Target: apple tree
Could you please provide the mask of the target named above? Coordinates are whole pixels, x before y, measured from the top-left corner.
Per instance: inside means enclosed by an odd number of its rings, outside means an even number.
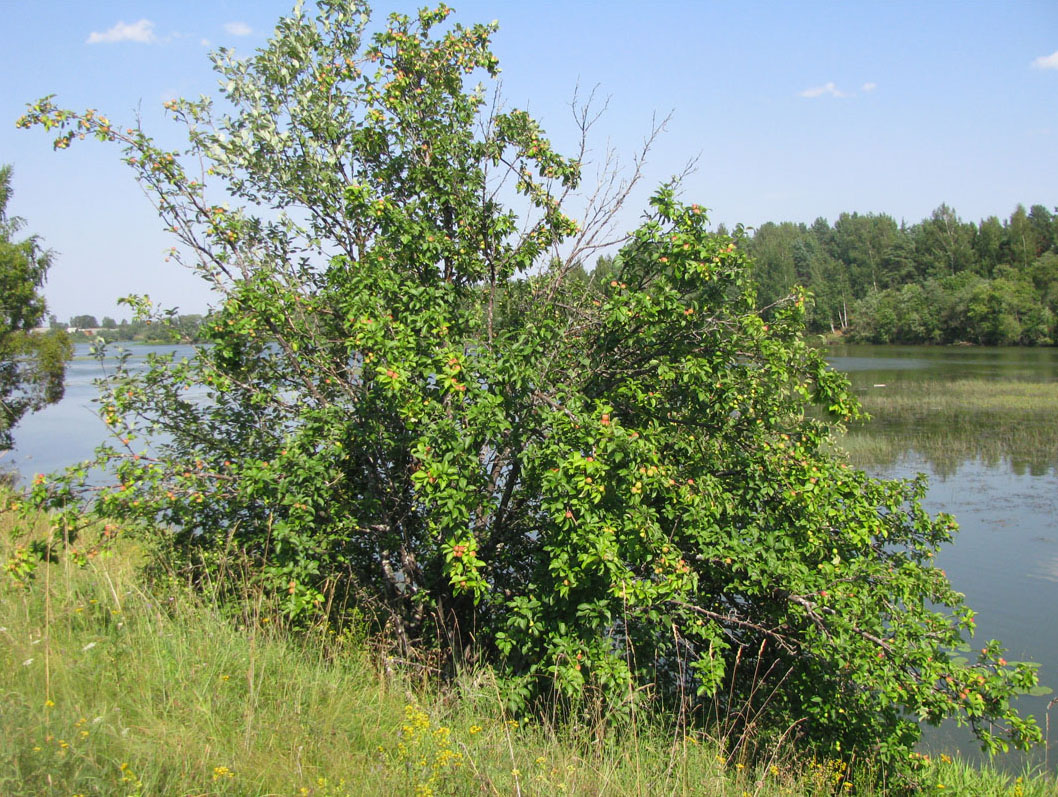
[[[1013,694],[1036,683],[1032,666],[1008,664],[992,642],[970,663],[953,653],[973,628],[973,614],[930,558],[955,530],[952,520],[922,511],[922,482],[873,480],[831,452],[834,427],[860,413],[847,384],[803,338],[806,296],[795,292],[760,314],[740,239],[710,232],[703,209],[680,201],[673,183],[657,189],[638,229],[624,236],[602,279],[571,278],[607,237],[632,182],[605,177],[597,189],[582,184],[586,149],[564,157],[525,111],[501,107],[481,84],[497,75],[488,26],[453,24],[445,7],[391,18],[375,31],[362,2],[335,0],[282,20],[268,44],[246,60],[217,53],[222,100],[177,100],[166,107],[187,132],[186,149],[165,149],[138,127],[120,128],[95,111],[64,111],[49,97],[31,105],[21,124],[51,128],[61,149],[86,136],[117,142],[175,240],[172,255],[214,286],[216,303],[193,358],[156,357],[144,373],[120,367],[104,384],[100,407],[117,440],[99,452],[117,480],[93,495],[89,510],[166,545],[192,581],[220,583],[247,569],[295,620],[341,622],[355,610],[404,650],[437,649],[450,667],[481,661],[499,669],[514,707],[592,700],[614,715],[651,705],[680,708],[689,722],[721,711],[740,731],[797,735],[833,755],[868,750],[895,762],[915,743],[921,721],[969,721],[991,748],[1039,740],[1039,728],[1010,709]],[[61,503],[77,490],[77,472],[36,491]],[[577,118],[584,134],[595,118],[586,111]]]

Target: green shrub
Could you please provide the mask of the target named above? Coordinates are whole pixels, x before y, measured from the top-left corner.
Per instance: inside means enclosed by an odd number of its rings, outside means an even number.
[[[1031,665],[1008,666],[994,641],[971,663],[950,654],[973,628],[973,615],[930,559],[955,525],[921,510],[924,483],[874,481],[826,452],[832,425],[860,414],[846,384],[803,339],[804,297],[794,293],[759,316],[746,258],[728,236],[709,233],[702,209],[678,202],[671,184],[656,191],[647,217],[616,255],[604,285],[582,278],[576,263],[600,241],[597,224],[572,220],[563,205],[579,183],[581,162],[556,154],[528,113],[496,111],[482,90],[464,90],[469,78],[496,73],[487,27],[448,25],[446,8],[393,18],[368,39],[366,9],[357,2],[334,2],[314,20],[296,11],[252,59],[216,56],[229,114],[217,117],[208,100],[170,102],[169,111],[189,128],[186,152],[164,152],[140,129],[121,132],[98,113],[63,111],[44,98],[19,123],[58,128],[60,149],[82,132],[116,142],[180,242],[174,252],[216,287],[217,308],[205,327],[210,344],[187,361],[155,356],[144,373],[120,367],[104,385],[103,412],[121,442],[100,451],[117,482],[92,494],[91,511],[161,540],[196,584],[223,584],[238,561],[295,621],[372,616],[401,648],[436,649],[447,671],[481,659],[502,668],[506,700],[517,711],[541,705],[620,716],[650,699],[698,722],[724,716],[731,738],[799,738],[828,756],[904,761],[923,721],[968,720],[990,749],[1039,741],[1039,728],[1009,708],[1015,691],[1036,683]],[[34,489],[42,504],[70,505],[76,473]],[[609,222],[624,193],[589,207],[589,218]],[[240,205],[227,209],[204,184],[214,176]]]

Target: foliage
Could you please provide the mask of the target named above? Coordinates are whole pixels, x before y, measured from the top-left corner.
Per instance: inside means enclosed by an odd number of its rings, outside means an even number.
[[[21,218],[7,216],[7,205],[11,195],[10,183],[11,167],[0,167],[0,453],[12,447],[12,429],[25,414],[62,398],[66,360],[71,356],[71,347],[64,333],[32,334],[32,330],[40,324],[45,314],[45,303],[41,291],[52,256],[42,249],[35,235],[18,242],[11,239],[24,226]]]
[[[755,260],[754,273],[760,287],[760,305],[763,309],[798,285],[807,287],[813,298],[806,321],[814,331],[843,330],[852,340],[877,343],[945,343],[968,342],[990,345],[1053,345],[1057,337],[1058,293],[1054,289],[1058,256],[1058,217],[1039,204],[1027,211],[1020,204],[1005,223],[993,216],[976,224],[963,222],[951,208],[943,204],[926,219],[914,226],[898,225],[887,215],[843,213],[832,226],[820,218],[812,225],[767,222],[754,231],[744,244]]]
[[[61,110],[48,97],[32,105],[20,124],[57,130],[59,149],[86,135],[116,141],[181,244],[172,253],[216,286],[218,306],[205,331],[211,343],[187,360],[155,356],[145,374],[119,368],[103,386],[102,411],[121,443],[100,450],[118,483],[93,490],[93,512],[167,542],[195,583],[224,583],[234,558],[246,564],[294,622],[370,615],[406,650],[436,647],[449,670],[483,658],[505,671],[505,698],[516,711],[544,705],[622,715],[647,702],[677,708],[685,721],[728,716],[732,738],[798,736],[830,757],[869,753],[902,763],[922,721],[968,720],[991,749],[1037,742],[1040,730],[1009,708],[1013,694],[1036,683],[1032,665],[1007,665],[994,641],[971,663],[950,654],[973,627],[973,615],[930,559],[955,526],[921,510],[922,482],[877,482],[827,453],[831,426],[860,415],[846,384],[803,339],[805,299],[796,292],[758,313],[749,260],[729,236],[709,232],[702,208],[677,201],[673,185],[657,190],[642,225],[625,239],[603,284],[574,277],[628,191],[588,193],[584,223],[568,215],[583,163],[557,154],[528,113],[501,109],[465,82],[497,73],[487,27],[450,25],[446,8],[395,17],[370,38],[361,3],[324,3],[316,20],[296,10],[259,54],[240,62],[223,51],[215,58],[230,114],[217,116],[208,100],[171,102],[168,110],[189,129],[189,149],[164,152],[139,128],[120,132],[98,113]],[[77,472],[33,488],[40,502],[69,507]],[[235,208],[204,185],[219,176]]]
[[[75,315],[70,320],[70,327],[78,329],[94,329],[99,328],[100,325],[94,315]]]

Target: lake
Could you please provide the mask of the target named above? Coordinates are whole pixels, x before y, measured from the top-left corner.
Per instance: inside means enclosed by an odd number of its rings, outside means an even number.
[[[1053,631],[1058,600],[1058,349],[1009,349],[966,347],[841,346],[827,350],[832,365],[847,373],[874,421],[851,429],[841,443],[856,465],[879,477],[900,478],[923,472],[931,476],[926,508],[954,514],[962,527],[954,545],[946,547],[936,560],[978,613],[976,647],[995,636],[1009,648],[1008,659],[1040,661],[1041,683],[1058,686],[1058,635]],[[90,456],[107,431],[96,415],[94,379],[102,374],[100,363],[88,355],[88,345],[78,345],[68,371],[66,395],[62,402],[24,419],[15,431],[16,449],[0,461],[0,467],[15,468],[24,484],[37,472],[48,472]],[[927,735],[926,748],[937,751],[973,753],[966,731],[944,727]],[[1021,707],[1036,715],[1042,727],[1051,696],[1022,698]],[[151,350],[191,354],[190,347],[130,346],[133,362],[142,361]],[[1012,757],[1005,765],[1018,769],[1021,760]]]

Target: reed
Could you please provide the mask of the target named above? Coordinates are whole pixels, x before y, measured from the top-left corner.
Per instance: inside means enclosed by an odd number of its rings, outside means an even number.
[[[951,473],[965,460],[980,459],[991,465],[1006,462],[1016,471],[1027,470],[1039,475],[1058,466],[1058,383],[962,379],[949,381],[912,381],[860,388],[859,396],[872,421],[852,427],[839,444],[859,467],[888,466],[913,453],[922,457],[941,475]]]

